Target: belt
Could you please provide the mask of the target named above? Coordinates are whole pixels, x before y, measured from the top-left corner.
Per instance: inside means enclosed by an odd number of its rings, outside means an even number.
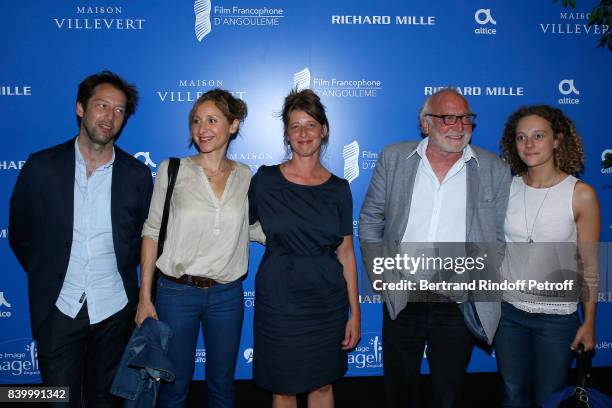
[[[167,275],[163,275],[164,278],[177,283],[182,284],[193,286],[204,289],[211,287],[218,284],[215,280],[208,278],[204,277],[200,277],[189,275],[183,275],[179,278],[172,277]]]

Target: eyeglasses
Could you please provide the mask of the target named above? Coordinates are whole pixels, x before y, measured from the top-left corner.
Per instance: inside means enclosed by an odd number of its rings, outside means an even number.
[[[463,125],[474,125],[474,119],[476,118],[476,114],[471,113],[464,115],[444,115],[426,114],[423,116],[430,116],[442,119],[444,124],[448,126],[455,125],[458,119],[460,120]]]

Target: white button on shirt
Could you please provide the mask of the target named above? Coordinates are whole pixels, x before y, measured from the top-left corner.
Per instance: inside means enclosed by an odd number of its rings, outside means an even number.
[[[468,144],[464,149],[462,157],[451,167],[441,182],[437,178],[426,155],[429,138],[424,138],[410,155],[418,154],[421,158],[415,179],[407,226],[403,236],[402,242],[464,242],[466,238],[466,214],[467,174],[466,163],[472,159],[477,159],[475,153]]]

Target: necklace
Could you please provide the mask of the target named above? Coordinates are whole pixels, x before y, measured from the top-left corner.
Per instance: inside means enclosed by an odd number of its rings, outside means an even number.
[[[526,191],[527,185],[526,181],[524,184],[523,195],[524,207],[525,227],[527,235],[527,243],[533,243],[533,235],[535,227],[536,221],[542,208],[544,203],[546,200],[551,188],[555,185],[556,178],[556,174],[555,174],[552,182],[546,190],[545,196],[539,206],[531,226],[531,231],[529,231],[527,219]]]
[[[212,172],[211,170],[206,169],[202,166],[205,175],[208,181],[211,182],[213,178],[223,174],[228,170],[229,166],[224,166],[224,162],[223,162],[216,171]]]

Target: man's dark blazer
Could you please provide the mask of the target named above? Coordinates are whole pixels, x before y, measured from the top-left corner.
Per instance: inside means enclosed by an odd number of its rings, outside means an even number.
[[[73,237],[75,158],[75,139],[65,143],[31,154],[20,172],[10,201],[9,234],[10,246],[28,276],[28,290],[32,332],[35,338],[37,330],[53,308],[62,288],[69,261]],[[111,215],[114,247],[118,268],[130,305],[134,307],[138,296],[137,268],[139,261],[142,226],[147,216],[152,192],[152,178],[149,169],[141,162],[119,148],[115,145],[115,158],[113,166],[111,194]]]

